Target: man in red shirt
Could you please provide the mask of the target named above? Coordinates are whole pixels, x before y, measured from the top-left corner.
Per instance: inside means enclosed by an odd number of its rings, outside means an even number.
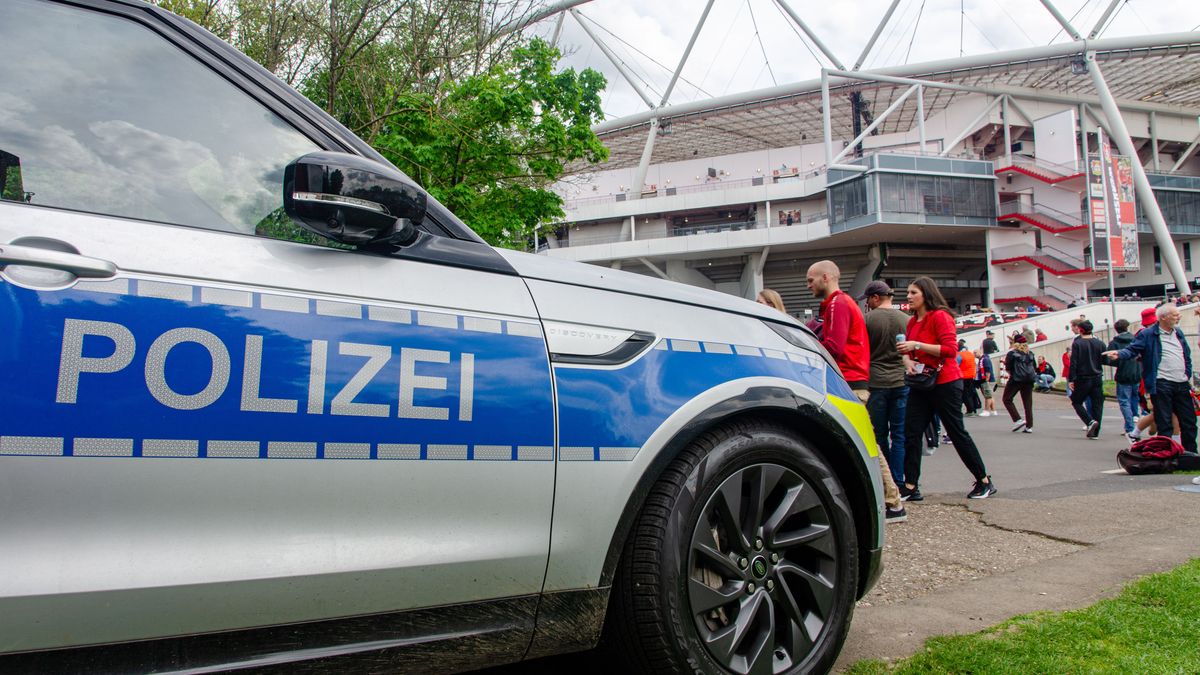
[[[856,301],[839,288],[840,270],[834,262],[826,260],[812,264],[807,273],[807,284],[814,297],[821,299],[819,314],[821,321],[817,335],[842,372],[844,377],[863,405],[869,399],[870,357],[870,344],[864,317]],[[888,522],[901,522],[907,518],[899,492],[883,453],[879,452],[886,510],[885,517]]]
[[[868,394],[870,347],[864,317],[857,303],[838,287],[841,271],[834,262],[826,260],[812,264],[807,273],[807,286],[815,297],[821,300],[819,312],[821,324],[818,334],[822,343],[838,365],[851,388],[857,392],[864,403]]]

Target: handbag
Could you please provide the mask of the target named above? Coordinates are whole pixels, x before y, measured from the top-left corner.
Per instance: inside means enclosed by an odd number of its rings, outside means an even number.
[[[942,366],[936,368],[925,368],[922,372],[915,374],[906,373],[904,379],[907,386],[911,389],[922,391],[927,391],[932,390],[935,386]]]

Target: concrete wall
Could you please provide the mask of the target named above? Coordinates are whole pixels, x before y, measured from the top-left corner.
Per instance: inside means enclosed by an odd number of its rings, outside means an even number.
[[[1161,274],[1154,274],[1153,254],[1154,240],[1146,235],[1142,235],[1139,248],[1140,270],[1136,272],[1117,273],[1115,280],[1115,287],[1161,285],[1175,281],[1169,272],[1164,257]],[[1181,263],[1185,262],[1182,250],[1184,242],[1189,242],[1191,247],[1192,265],[1190,269],[1185,266],[1185,272],[1190,283],[1193,279],[1200,276],[1200,237],[1174,236],[1176,249],[1179,253]],[[1096,290],[1107,289],[1109,283],[1106,278],[1092,284],[1091,287]]]

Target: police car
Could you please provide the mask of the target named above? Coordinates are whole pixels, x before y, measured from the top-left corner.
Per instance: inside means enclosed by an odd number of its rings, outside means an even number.
[[[412,181],[322,111],[223,42],[174,15],[132,0],[5,0],[0,5],[0,431],[0,671],[144,672],[271,668],[432,672],[463,670],[603,645],[628,671],[768,673],[819,671],[830,667],[846,635],[853,605],[878,575],[882,538],[877,451],[865,412],[815,339],[790,318],[746,300],[612,270],[491,248]]]

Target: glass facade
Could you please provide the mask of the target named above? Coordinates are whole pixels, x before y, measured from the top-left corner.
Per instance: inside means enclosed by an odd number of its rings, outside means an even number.
[[[831,228],[847,229],[875,222],[877,218],[869,217],[876,211],[874,201],[875,187],[875,175],[861,175],[858,177],[832,186],[828,189],[827,198],[829,207]]]
[[[880,173],[877,177],[880,189],[880,209],[885,212],[947,217],[971,217],[993,220],[997,217],[994,180],[959,177]]]
[[[983,226],[996,226],[997,202],[992,162],[927,156],[879,154],[856,159],[854,163],[867,168],[865,173],[830,170],[829,175],[830,185],[827,192],[831,233],[835,233],[880,222]]]

